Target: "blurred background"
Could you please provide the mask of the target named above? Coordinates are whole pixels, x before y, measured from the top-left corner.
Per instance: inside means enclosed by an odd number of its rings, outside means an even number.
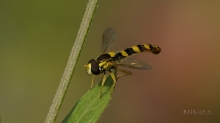
[[[220,100],[219,96],[220,92],[220,51],[219,47],[220,43],[220,1],[212,1],[200,0],[194,1],[176,0],[138,0],[134,1],[100,0],[88,35],[83,48],[74,74],[56,123],[60,123],[69,112],[80,97],[87,92],[90,86],[92,77],[87,75],[83,65],[100,54],[101,37],[105,28],[109,27],[114,28],[117,34],[117,41],[110,51],[118,51],[139,44],[156,44],[162,48],[162,52],[158,55],[154,55],[150,53],[144,53],[132,56],[147,63],[154,68],[147,71],[127,69],[133,72],[132,76],[120,78],[113,95],[113,99],[100,118],[98,123],[206,123],[216,123],[220,121]],[[81,21],[87,4],[87,0],[48,1],[38,0],[40,1],[26,0],[17,1],[13,0],[1,0],[0,5],[0,114],[2,123],[40,123],[44,122],[54,95],[59,83],[64,70]],[[205,115],[185,115],[188,110],[205,112]],[[98,83],[101,77],[94,79]]]

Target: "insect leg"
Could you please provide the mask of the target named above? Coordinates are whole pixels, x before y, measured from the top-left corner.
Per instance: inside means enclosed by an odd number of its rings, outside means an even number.
[[[95,75],[92,77],[92,82],[90,88],[91,89],[93,87]]]
[[[113,92],[114,87],[115,88],[116,83],[116,79],[114,74],[110,71],[109,71],[112,78],[114,82],[114,83],[111,88],[111,95]]]
[[[102,95],[103,87],[104,86],[106,79],[106,77],[105,72],[102,78],[101,88],[100,93],[100,99]]]
[[[129,71],[121,69],[118,69],[116,70],[124,73],[126,74],[118,75],[117,76],[117,81],[118,79],[118,78],[123,76],[132,75],[133,73]]]

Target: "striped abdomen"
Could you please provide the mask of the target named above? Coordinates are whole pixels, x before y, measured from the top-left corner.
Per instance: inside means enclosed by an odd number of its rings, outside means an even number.
[[[124,58],[133,54],[142,52],[146,52],[146,51],[150,52],[154,54],[159,54],[161,52],[161,48],[159,46],[148,44],[141,44],[128,48],[126,48],[126,49],[119,52],[115,54],[114,54],[113,59],[114,61],[121,60],[119,59]]]

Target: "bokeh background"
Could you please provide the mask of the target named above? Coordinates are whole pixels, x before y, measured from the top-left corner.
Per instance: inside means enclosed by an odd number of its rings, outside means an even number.
[[[220,100],[219,96],[220,92],[220,48],[220,1],[197,0],[193,1],[181,0],[138,0],[134,1],[100,0],[89,33],[82,51],[66,97],[56,122],[61,122],[81,96],[88,91],[92,77],[87,75],[83,67],[90,59],[95,57],[100,54],[100,45],[102,33],[105,28],[110,27],[114,28],[117,34],[117,43],[110,49],[113,51],[118,51],[137,44],[144,44],[149,43],[158,45],[162,48],[162,52],[158,55],[154,55],[149,53],[143,53],[132,57],[146,62],[154,68],[148,71],[134,70],[129,69],[135,74],[120,79],[114,92],[113,99],[97,123],[210,123],[218,123],[220,120]],[[48,1],[38,0],[39,1],[27,0],[1,0],[0,5],[0,116],[3,123],[42,123],[46,116],[65,67],[81,21],[87,4],[87,0]],[[187,116],[183,114],[184,110],[200,110],[211,111],[212,116]],[[94,79],[98,82],[100,78]]]

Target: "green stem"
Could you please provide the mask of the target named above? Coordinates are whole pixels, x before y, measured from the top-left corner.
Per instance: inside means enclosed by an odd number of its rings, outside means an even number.
[[[67,90],[73,73],[75,69],[76,64],[79,57],[79,55],[86,37],[88,31],[92,21],[92,19],[94,15],[96,7],[98,3],[98,0],[89,0],[88,4],[87,2],[87,7],[83,18],[81,24],[75,41],[69,56],[68,62],[65,69],[59,85],[58,87],[52,103],[50,107],[49,111],[45,120],[45,123],[54,123],[58,114],[60,108],[64,98]]]

